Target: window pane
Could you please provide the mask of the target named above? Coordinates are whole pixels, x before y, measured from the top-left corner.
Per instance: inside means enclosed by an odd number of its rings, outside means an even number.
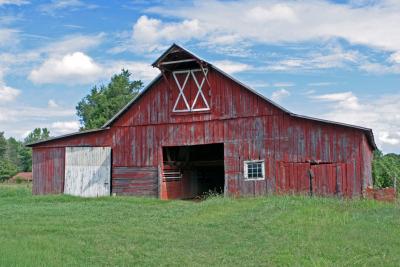
[[[247,173],[247,178],[251,179],[255,179],[264,178],[263,175],[263,162],[248,162],[246,163]]]

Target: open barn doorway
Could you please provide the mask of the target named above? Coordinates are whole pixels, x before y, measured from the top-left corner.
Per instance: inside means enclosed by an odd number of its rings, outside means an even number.
[[[206,145],[179,146],[163,147],[163,169],[161,195],[162,199],[189,199],[200,198],[208,194],[224,194],[224,144],[208,144]]]

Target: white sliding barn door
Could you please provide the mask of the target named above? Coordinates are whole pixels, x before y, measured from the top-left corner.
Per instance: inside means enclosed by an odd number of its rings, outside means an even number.
[[[65,173],[64,194],[87,197],[108,196],[110,195],[111,171],[111,147],[66,147],[65,154]]]

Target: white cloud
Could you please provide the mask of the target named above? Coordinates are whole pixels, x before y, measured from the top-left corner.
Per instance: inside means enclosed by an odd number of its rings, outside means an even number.
[[[19,31],[14,29],[3,28],[2,30],[0,27],[0,47],[10,47],[14,46],[19,43]]]
[[[386,74],[399,74],[400,72],[400,64],[393,64],[387,65],[380,63],[376,63],[365,61],[367,62],[365,62],[359,66],[360,69],[369,73],[381,75]]]
[[[78,51],[84,53],[88,50],[97,46],[104,41],[105,34],[101,33],[100,34],[90,35],[69,35],[41,47],[20,52],[11,51],[9,52],[0,52],[0,68],[6,68],[13,71],[16,73],[25,75],[31,73],[35,63],[35,65],[48,63],[50,61],[54,62],[55,61],[60,60],[68,54],[72,54]],[[0,31],[0,47],[3,38]],[[14,31],[17,36],[18,38],[18,32]],[[51,71],[52,74],[54,71]]]
[[[325,69],[345,67],[349,64],[357,64],[364,59],[358,52],[354,51],[345,51],[339,46],[336,46],[325,49],[328,51],[322,52],[314,52],[306,54],[303,57],[284,59],[273,62],[271,62],[266,66],[266,70],[271,71],[293,71],[306,70]]]
[[[29,75],[29,79],[35,83],[40,84],[50,83],[63,84],[85,84],[92,83],[100,77],[102,73],[101,67],[95,63],[93,59],[87,55],[81,52],[75,52],[73,53],[64,55],[63,57],[56,57],[47,59],[42,65],[37,68],[33,69]]]
[[[19,5],[17,6],[22,5],[29,4],[29,1],[23,0],[0,0],[0,6],[3,5]]]
[[[364,45],[388,51],[400,51],[400,27],[397,27],[400,23],[400,2],[388,0],[377,1],[367,5],[339,4],[328,1],[278,1],[273,0],[259,1],[254,0],[240,1],[222,1],[211,0],[207,1],[196,1],[191,5],[175,5],[170,3],[148,10],[161,15],[178,18],[187,21],[195,21],[203,35],[194,34],[189,37],[198,40],[206,35],[211,37],[217,33],[238,36],[242,39],[258,43],[295,43],[307,41],[324,40],[332,38],[342,38],[351,43]],[[160,25],[161,21],[157,20],[155,24]],[[159,29],[159,27],[152,27],[152,29]]]
[[[42,5],[40,6],[40,10],[44,12],[49,14],[54,15],[56,11],[65,10],[72,10],[72,11],[81,9],[85,8],[88,9],[92,9],[97,7],[98,6],[92,4],[88,4],[82,1],[78,0],[53,0],[51,3]]]
[[[0,82],[0,103],[3,102],[8,102],[13,101],[19,94],[20,96],[20,91],[11,87],[3,85]]]
[[[400,137],[397,133],[397,135],[392,135],[388,132],[382,131],[379,134],[379,140],[385,143],[392,145],[396,145],[400,144]]]
[[[397,52],[393,53],[392,53],[389,58],[389,60],[388,58],[389,62],[396,63],[400,63],[400,51]]]
[[[311,83],[306,84],[309,86],[318,87],[320,87],[327,86],[335,84],[336,83],[330,82],[313,82]]]
[[[173,42],[177,41],[184,42],[193,38],[199,38],[205,34],[204,29],[200,27],[198,19],[190,20],[184,20],[178,23],[165,23],[158,19],[150,18],[144,15],[139,18],[133,26],[133,31],[132,35],[133,47],[137,52],[145,51],[150,52],[162,50]]]
[[[390,152],[399,151],[400,147],[400,104],[400,94],[389,95],[385,95],[378,98],[361,100],[352,92],[346,92],[344,93],[338,93],[310,96],[312,99],[329,103],[329,107],[330,111],[324,114],[317,114],[317,116],[321,116],[326,119],[341,122],[368,127],[373,129],[378,146],[386,152]]]
[[[295,86],[295,84],[291,82],[277,82],[272,84],[274,85],[272,86],[277,87],[291,87]]]
[[[101,80],[107,80],[114,74],[120,73],[121,69],[126,69],[130,71],[133,79],[139,79],[145,82],[150,81],[158,75],[159,70],[144,62],[128,61],[118,61],[96,62],[89,56],[81,52],[76,52],[60,57],[52,57],[48,59],[38,67],[32,70],[29,75],[29,79],[35,83],[40,84],[65,84],[69,85],[82,84],[93,84]]]
[[[351,92],[345,92],[341,93],[336,93],[328,94],[313,96],[310,98],[314,99],[329,102],[333,102],[337,104],[340,107],[353,110],[356,110],[360,108],[360,105],[357,97]]]
[[[48,107],[51,108],[56,108],[60,106],[56,103],[56,101],[52,99],[51,99],[48,101]]]
[[[317,90],[311,89],[309,90],[307,90],[301,94],[305,95],[311,95],[317,92],[315,91]]]
[[[109,79],[113,75],[119,73],[123,69],[129,70],[132,74],[132,79],[139,79],[143,81],[143,82],[147,82],[155,78],[159,74],[159,70],[157,68],[153,68],[150,64],[144,62],[126,61],[114,61],[105,63],[102,67],[103,71],[102,75],[104,79]]]
[[[80,51],[84,52],[91,48],[95,47],[102,43],[106,35],[103,32],[98,34],[88,35],[77,34],[79,35],[69,35],[64,37],[60,40],[49,44],[37,50],[40,52],[53,55],[57,55],[74,52],[76,51]]]
[[[280,102],[282,99],[287,97],[290,96],[290,92],[288,90],[284,89],[280,89],[278,90],[273,92],[271,96],[271,99],[276,102]]]
[[[213,64],[222,70],[227,73],[232,74],[245,71],[252,69],[252,68],[250,65],[238,62],[234,62],[229,60],[224,60],[220,61],[217,61],[213,62]]]
[[[20,95],[20,90],[16,89],[6,85],[3,79],[3,70],[0,69],[0,103],[9,102],[13,101],[16,97]]]
[[[74,109],[62,108],[53,109],[50,111],[48,107],[44,108],[40,107],[36,107],[21,105],[14,105],[12,108],[4,106],[0,106],[0,121],[5,122],[20,122],[26,120],[36,120],[40,121],[45,119],[63,117],[67,117],[74,116],[76,111]]]
[[[74,132],[78,131],[80,126],[78,121],[55,121],[57,122],[53,122],[49,128],[50,128],[50,132],[54,135],[65,134]]]
[[[287,5],[283,4],[278,4],[268,7],[256,6],[252,8],[246,12],[244,14],[248,20],[256,21],[260,23],[268,23],[272,21],[277,21],[290,22],[294,23],[298,21],[298,19],[293,9]]]

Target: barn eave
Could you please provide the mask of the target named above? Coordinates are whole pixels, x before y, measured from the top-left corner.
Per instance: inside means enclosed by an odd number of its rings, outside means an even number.
[[[77,132],[72,133],[58,136],[35,142],[29,143],[24,146],[28,147],[33,147],[47,143],[53,142],[54,141],[58,141],[62,139],[88,134],[93,133],[105,131],[109,129],[108,127],[103,127],[105,128],[93,129]]]

